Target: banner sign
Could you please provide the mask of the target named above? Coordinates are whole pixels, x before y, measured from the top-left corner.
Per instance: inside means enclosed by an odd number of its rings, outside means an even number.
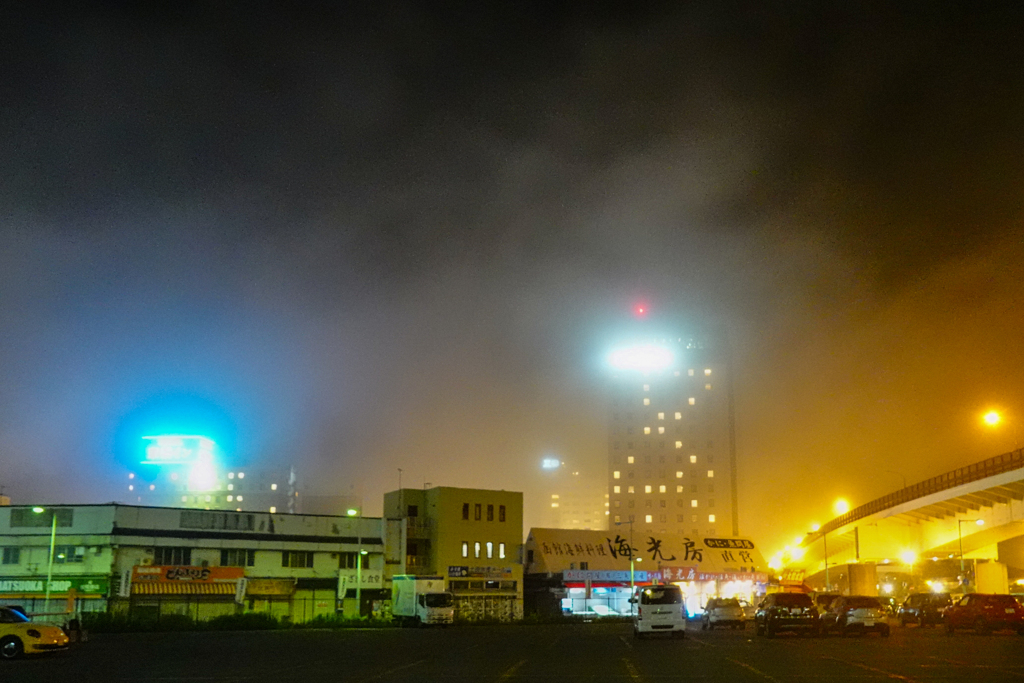
[[[109,577],[71,577],[50,579],[49,587],[51,595],[66,594],[70,589],[75,591],[80,595],[106,595],[109,588]],[[46,594],[46,578],[20,578],[18,579],[0,579],[0,594],[21,593],[31,593]]]
[[[690,581],[749,581],[764,583],[768,581],[768,574],[759,572],[734,572],[730,571],[710,572],[700,571],[698,567],[661,567],[662,579],[667,582]]]
[[[448,578],[481,578],[496,579],[507,578],[512,575],[512,569],[508,567],[470,566],[448,566]]]
[[[563,581],[570,582],[582,582],[586,581],[597,582],[619,582],[628,584],[630,580],[630,572],[617,570],[565,570],[563,573]],[[634,571],[633,579],[635,583],[647,583],[650,579],[650,573],[645,570],[643,571]]]
[[[295,579],[248,579],[246,582],[247,586],[246,591],[247,595],[262,596],[289,596],[294,593],[296,584]],[[343,594],[344,588],[344,578],[339,578],[339,594]]]
[[[219,581],[234,581],[244,577],[244,567],[234,567],[170,566],[137,566],[133,568],[132,583],[163,582],[173,582],[182,581],[198,583],[211,583]]]

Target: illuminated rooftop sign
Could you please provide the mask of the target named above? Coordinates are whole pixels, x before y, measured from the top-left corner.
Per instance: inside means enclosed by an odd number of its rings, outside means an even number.
[[[142,437],[147,443],[142,464],[160,465],[181,464],[195,464],[201,462],[209,462],[212,458],[215,448],[215,442],[206,437],[190,435],[162,435]]]
[[[653,344],[641,344],[613,350],[608,357],[608,364],[615,370],[632,370],[642,372],[650,372],[665,369],[671,367],[675,360],[674,354],[669,348]]]
[[[561,464],[560,460],[556,458],[543,458],[541,465],[543,469],[550,470],[559,468]]]

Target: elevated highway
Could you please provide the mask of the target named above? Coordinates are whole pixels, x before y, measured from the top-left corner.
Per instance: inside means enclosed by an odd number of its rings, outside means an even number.
[[[1015,450],[911,485],[855,508],[823,525],[819,530],[807,534],[786,565],[786,570],[802,572],[810,585],[824,588],[825,567],[841,566],[858,563],[873,563],[890,571],[912,573],[914,566],[930,562],[952,561],[953,581],[962,581],[961,567],[983,561],[997,561],[1008,567],[1011,578],[1024,567],[1024,450]]]

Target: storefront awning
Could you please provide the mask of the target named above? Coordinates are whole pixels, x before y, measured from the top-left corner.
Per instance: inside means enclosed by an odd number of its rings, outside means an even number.
[[[526,570],[529,574],[555,574],[567,572],[629,572],[631,556],[634,561],[634,572],[646,572],[649,581],[704,581],[708,580],[741,581],[767,581],[767,564],[751,540],[743,538],[707,538],[636,531],[634,536],[618,531],[578,530],[531,528],[526,547],[528,560]],[[598,580],[609,580],[604,577],[593,576]]]
[[[188,582],[153,582],[132,584],[131,593],[135,595],[227,595],[233,596],[236,594],[237,587],[235,582],[208,583]]]

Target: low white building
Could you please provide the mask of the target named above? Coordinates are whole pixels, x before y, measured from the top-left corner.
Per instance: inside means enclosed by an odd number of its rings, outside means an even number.
[[[80,611],[111,610],[156,618],[173,613],[200,619],[245,612],[266,612],[298,622],[342,612],[355,616],[357,593],[361,599],[360,614],[369,615],[376,603],[388,597],[384,584],[385,544],[388,523],[379,518],[282,514],[265,512],[239,512],[106,504],[0,508],[0,604],[20,604],[30,612],[65,611],[72,601]]]

